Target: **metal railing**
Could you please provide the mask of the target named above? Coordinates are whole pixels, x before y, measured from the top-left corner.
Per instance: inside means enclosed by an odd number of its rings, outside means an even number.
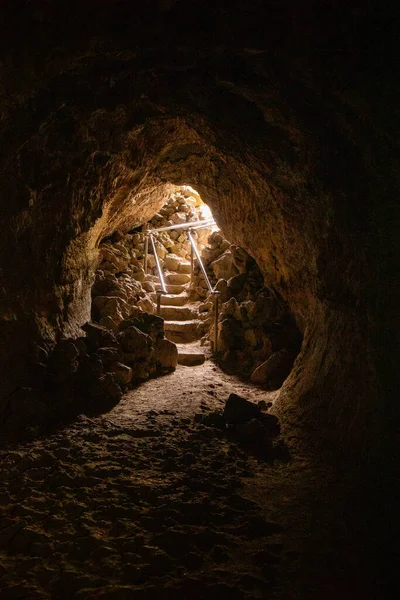
[[[190,222],[181,223],[154,229],[147,230],[147,233],[156,233],[176,229],[188,229],[190,228],[195,229],[208,227],[212,226],[216,224],[214,219],[203,220]]]
[[[201,258],[201,257],[190,229],[188,231],[188,237],[191,244],[191,277],[193,280],[194,254],[196,257],[200,268],[205,280],[210,293],[214,299],[214,316],[215,320],[214,323],[214,351],[217,352],[218,346],[218,328],[219,306],[219,296],[220,292],[214,289],[210,281]]]
[[[152,229],[145,232],[146,234],[144,248],[144,272],[147,273],[149,246],[150,241],[155,260],[158,276],[160,280],[160,289],[156,291],[157,297],[157,314],[160,315],[161,309],[161,296],[168,293],[166,287],[162,270],[157,253],[154,238],[154,234],[164,231],[175,229],[188,229],[187,233],[191,246],[191,280],[193,283],[194,265],[194,259],[196,258],[206,283],[208,289],[214,300],[214,325],[215,329],[214,336],[214,352],[217,352],[218,346],[218,328],[219,306],[219,296],[221,292],[215,290],[211,284],[195,241],[192,235],[192,231],[198,229],[212,226],[216,221],[212,220],[192,222],[159,228],[160,229]]]
[[[157,314],[160,315],[161,307],[161,297],[163,294],[167,294],[167,292],[165,284],[162,270],[157,253],[153,234],[150,232],[149,237],[154,255],[157,270],[160,281],[160,289],[156,291],[157,297]],[[147,264],[146,267],[147,269]]]

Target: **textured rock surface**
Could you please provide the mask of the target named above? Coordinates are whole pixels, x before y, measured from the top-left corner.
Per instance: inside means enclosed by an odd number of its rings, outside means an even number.
[[[125,232],[150,218],[164,203],[174,185],[191,184],[209,204],[229,240],[244,248],[256,259],[269,286],[275,288],[288,303],[304,333],[302,351],[280,397],[279,411],[288,419],[316,424],[316,430],[365,451],[377,445],[385,428],[398,420],[398,404],[391,399],[397,343],[393,333],[397,306],[395,202],[398,192],[398,121],[394,109],[398,95],[393,82],[390,35],[379,18],[352,6],[315,10],[312,3],[245,3],[225,12],[214,2],[133,3],[118,11],[111,0],[95,7],[88,0],[44,9],[42,3],[4,3],[3,11],[2,60],[0,199],[3,234],[0,240],[1,264],[1,374],[3,407],[12,393],[37,374],[38,357],[59,337],[76,335],[90,313],[90,290],[101,238],[119,229]]]

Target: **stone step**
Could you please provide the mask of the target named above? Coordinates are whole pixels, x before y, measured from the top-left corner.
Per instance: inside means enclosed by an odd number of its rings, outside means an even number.
[[[191,273],[191,263],[189,262],[181,262],[178,267],[178,273],[182,273],[189,274]]]
[[[190,352],[178,351],[178,364],[185,366],[195,366],[203,364],[205,361],[205,354],[200,352]]]
[[[190,282],[190,276],[189,274],[181,273],[174,273],[172,272],[165,275],[165,281],[167,284],[180,285],[185,284]]]
[[[150,274],[146,274],[144,278],[144,281],[157,282],[159,282],[159,277],[155,275]]]
[[[193,308],[185,306],[163,305],[162,304],[160,316],[164,319],[168,321],[181,321],[194,319],[196,316],[196,312]]]
[[[161,306],[183,306],[188,302],[188,297],[184,294],[170,294],[166,295],[161,295]],[[156,304],[157,300],[157,294],[153,293],[155,294],[151,294],[151,298]]]
[[[175,343],[188,343],[200,339],[204,334],[204,325],[202,321],[195,319],[184,321],[164,321],[165,337]]]
[[[166,289],[168,293],[169,294],[173,294],[175,295],[180,294],[186,289],[186,285],[182,285],[168,284],[166,282]],[[160,284],[156,282],[155,286],[156,290],[160,289]]]

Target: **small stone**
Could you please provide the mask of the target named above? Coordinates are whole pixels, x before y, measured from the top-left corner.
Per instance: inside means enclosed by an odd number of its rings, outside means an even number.
[[[117,383],[125,386],[130,384],[133,376],[132,369],[128,366],[117,361],[109,370],[114,376]]]

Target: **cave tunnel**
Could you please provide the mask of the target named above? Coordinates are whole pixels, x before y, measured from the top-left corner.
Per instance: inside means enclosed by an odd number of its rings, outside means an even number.
[[[398,344],[398,112],[396,108],[399,83],[393,15],[357,3],[234,2],[227,8],[209,0],[138,3],[85,0],[67,3],[3,2],[1,39],[0,290],[0,365],[1,471],[0,586],[2,598],[311,598],[394,599],[398,558],[398,457],[399,407],[396,395]],[[253,383],[250,372],[287,347],[278,345],[252,363],[246,380],[236,376],[248,353],[243,330],[236,335],[243,354],[230,352],[231,370],[226,371],[211,347],[198,366],[176,365],[179,354],[147,297],[157,293],[153,271],[139,276],[141,256],[130,243],[178,192],[189,185],[210,208],[232,258],[238,248],[260,272],[260,290],[286,308],[281,315],[297,331],[290,367],[274,390]],[[130,314],[117,313],[128,292],[120,286],[125,271],[116,267],[107,278],[99,273],[106,252],[122,255],[130,242],[127,286],[140,293]],[[230,294],[223,304],[230,332],[241,306],[258,299]],[[111,287],[115,319],[99,310]],[[122,386],[139,364],[136,386]],[[185,275],[186,254],[174,270]],[[120,364],[111,374],[106,365]]]

